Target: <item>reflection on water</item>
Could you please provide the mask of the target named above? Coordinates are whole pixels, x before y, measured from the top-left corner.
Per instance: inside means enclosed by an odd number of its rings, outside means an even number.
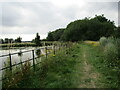
[[[39,48],[40,48],[40,47],[38,47],[37,48],[35,47],[30,47],[24,48],[26,47],[23,47],[19,48],[10,48],[12,49],[4,48],[0,48],[0,56],[2,55],[6,55],[10,53],[10,54],[13,53],[17,53],[17,54],[11,55],[12,66],[14,64],[15,64],[28,60],[28,59],[32,59],[33,58],[33,54],[32,50],[38,50],[38,48]],[[7,62],[9,66],[9,62],[10,58],[9,56],[4,56],[6,57],[0,57],[0,68],[1,70],[3,67],[7,67],[4,65],[7,65]],[[41,48],[40,51],[41,51],[41,54],[45,54],[45,49],[46,51],[45,47],[41,47]],[[35,63],[40,63],[41,62],[41,58],[37,58],[35,61]],[[0,71],[0,81],[1,79],[2,80],[3,76],[2,78],[3,75],[1,75],[5,72],[4,71]],[[20,51],[22,51],[20,52],[27,51],[28,50],[31,50],[31,51],[20,54],[22,55],[18,54]],[[53,46],[49,46],[51,47],[46,47],[49,49],[53,49]],[[36,51],[34,51],[34,55],[36,58],[37,54],[36,56]],[[0,82],[0,88],[2,85],[2,81],[1,81]],[[33,65],[33,61],[31,60],[31,65]]]
[[[10,53],[11,54],[12,53],[16,53],[18,54],[11,55],[12,63],[12,65],[15,64],[25,61],[29,59],[32,59],[33,58],[32,51],[32,50],[37,50],[39,49],[37,48],[41,48],[41,54],[45,54],[45,47],[21,47],[19,48],[10,48],[12,49],[5,48],[1,48],[0,51],[0,56],[2,55],[6,55]],[[1,70],[5,65],[6,64],[7,64],[10,59],[9,56],[10,55],[4,57],[0,57],[0,68]],[[18,53],[20,52],[27,51],[30,50],[31,50],[31,51],[22,53],[21,57]],[[51,48],[52,50],[53,46],[49,46],[49,47],[46,48]],[[36,52],[35,54],[36,51],[34,53],[35,58],[36,56],[37,58]]]
[[[22,54],[20,57],[18,54],[11,55],[12,63],[12,64],[19,63],[21,61],[25,61],[32,58],[32,51],[23,53]],[[10,49],[6,48],[2,48],[0,51],[0,56],[3,55],[5,55],[11,53],[17,53],[21,51],[21,52],[24,51],[36,49],[35,47],[30,47],[24,48],[26,47],[22,47],[20,48],[14,48]],[[0,69],[4,67],[4,63],[5,64],[8,62],[9,58],[9,56],[4,56],[6,57],[0,57]],[[36,56],[36,55],[35,54],[35,56]]]

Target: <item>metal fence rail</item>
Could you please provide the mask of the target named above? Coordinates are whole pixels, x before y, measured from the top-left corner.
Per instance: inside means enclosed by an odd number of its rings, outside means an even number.
[[[35,63],[35,59],[42,57],[40,56],[35,56],[36,49],[37,51],[39,49],[41,51],[42,50],[46,51],[44,52],[44,56],[46,57],[47,60],[48,54],[49,54],[51,53],[47,51],[51,48],[53,52],[53,54],[56,54],[56,50],[60,50],[62,48],[69,48],[72,46],[68,44],[64,44],[60,43],[59,45],[55,44],[52,46],[47,46],[39,48],[30,50],[22,51],[14,53],[10,53],[5,55],[1,55],[0,58],[3,57],[9,57],[9,66],[3,67],[0,69],[0,72],[6,70],[10,69],[8,70],[11,71],[12,74],[12,71],[13,67],[21,64],[22,65],[24,63],[32,61],[32,63],[33,63],[31,67],[33,67],[34,72],[35,70],[36,65],[40,64],[42,62]],[[26,53],[27,52],[31,52],[32,54],[32,58],[26,60],[18,63],[12,64],[12,55],[14,55],[20,53]],[[2,76],[2,79],[0,81],[4,80],[10,77],[5,77],[3,78]]]

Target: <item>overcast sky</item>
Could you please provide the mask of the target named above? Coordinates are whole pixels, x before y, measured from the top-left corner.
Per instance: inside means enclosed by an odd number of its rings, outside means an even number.
[[[15,38],[19,36],[21,36],[23,41],[28,41],[32,40],[37,32],[40,34],[41,38],[42,39],[46,37],[48,32],[51,31],[55,30],[59,28],[65,28],[70,22],[78,19],[82,19],[86,17],[93,17],[97,14],[98,15],[104,14],[108,19],[115,22],[115,25],[118,25],[118,4],[117,0],[116,2],[98,2],[92,1],[94,2],[83,2],[83,0],[65,1],[62,0],[58,1],[52,0],[40,1],[33,2],[33,0],[30,1],[32,2],[7,2],[7,1],[3,3],[2,1],[0,4],[0,29],[1,33],[0,34],[0,38],[6,38],[4,37],[11,38]]]

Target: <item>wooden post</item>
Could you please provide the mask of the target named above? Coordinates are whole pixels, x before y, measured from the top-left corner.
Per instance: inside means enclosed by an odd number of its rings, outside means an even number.
[[[11,60],[11,54],[9,53],[10,65],[10,70],[12,70],[12,60],[11,62],[12,58]]]
[[[47,46],[45,47],[46,55],[46,60],[47,58]]]
[[[54,55],[55,53],[55,43],[53,48],[54,50]]]
[[[65,44],[66,51],[65,49],[66,53],[65,51],[66,55],[68,53],[67,48],[67,44]]]
[[[35,61],[34,58],[35,60],[34,54],[34,50],[32,50],[33,58],[33,67],[35,72]]]

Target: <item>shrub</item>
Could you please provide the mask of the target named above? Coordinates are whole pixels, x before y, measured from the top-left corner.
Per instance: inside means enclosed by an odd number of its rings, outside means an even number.
[[[120,39],[116,38],[110,37],[106,39],[107,38],[103,37],[100,39],[100,44],[102,49],[103,49],[105,57],[105,59],[109,66],[113,66],[119,68],[120,60]]]
[[[21,71],[20,66],[15,66],[17,67],[12,69],[14,70],[10,71],[9,68],[4,71],[4,76],[3,74],[4,78],[5,78],[7,79],[3,80],[2,85],[2,87],[8,89],[8,88],[12,88],[19,87],[18,83],[21,84],[22,84],[22,81],[26,81],[29,76],[31,73],[31,68],[30,70],[31,65],[32,64],[28,61],[24,63]],[[4,66],[9,66],[9,62],[6,62],[8,63]]]
[[[35,54],[39,57],[41,53],[41,49],[37,49],[35,53]]]
[[[104,49],[104,51],[107,62],[109,62],[110,65],[112,65],[117,58],[118,54],[118,52],[117,48],[115,44],[108,42],[110,43],[107,43]]]
[[[101,44],[102,48],[106,46],[105,45],[107,44],[107,38],[105,37],[101,37],[100,40],[100,46]]]

